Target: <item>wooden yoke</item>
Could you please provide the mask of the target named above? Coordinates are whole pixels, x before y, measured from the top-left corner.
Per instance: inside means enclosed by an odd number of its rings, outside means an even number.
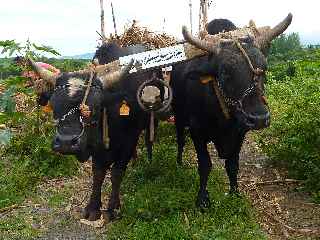
[[[157,49],[131,55],[119,58],[119,62],[120,66],[116,66],[116,68],[127,65],[130,60],[134,60],[133,68],[128,72],[131,73],[140,71],[149,70],[155,68],[163,67],[173,65],[176,63],[190,60],[193,58],[205,55],[207,52],[200,49],[188,43],[183,43],[185,44],[180,44],[164,48]]]

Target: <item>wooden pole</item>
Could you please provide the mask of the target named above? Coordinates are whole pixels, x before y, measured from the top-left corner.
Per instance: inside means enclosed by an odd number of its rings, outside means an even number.
[[[190,17],[190,31],[192,35],[193,29],[193,25],[192,20],[193,22],[192,11],[192,0],[189,0],[189,9],[190,13],[189,11]]]
[[[200,38],[203,38],[206,31],[206,26],[208,19],[207,15],[208,11],[208,0],[200,0],[199,18],[199,34]]]
[[[115,35],[118,39],[117,29],[116,26],[116,22],[115,17],[114,10],[112,2],[111,3],[112,14],[114,29]]]
[[[104,42],[106,40],[105,31],[104,16],[103,0],[100,0],[100,5],[101,13],[100,17],[101,23],[101,31],[102,41]]]
[[[203,29],[205,29],[205,25],[207,24],[208,19],[207,15],[208,9],[208,1],[206,0],[202,0],[203,4],[202,6],[204,7],[202,8],[203,14],[203,20],[202,18],[203,22]]]
[[[163,27],[162,31],[165,32],[166,26],[166,19],[164,17],[163,22]]]
[[[199,23],[198,21],[199,27],[198,32],[200,33],[202,30],[202,6],[201,1],[203,0],[200,0],[199,13]]]

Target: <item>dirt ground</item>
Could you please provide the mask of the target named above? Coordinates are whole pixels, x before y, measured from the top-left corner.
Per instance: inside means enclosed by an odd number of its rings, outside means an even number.
[[[257,213],[257,218],[262,228],[266,233],[269,239],[320,239],[320,205],[312,203],[309,195],[301,190],[301,182],[286,178],[286,172],[275,169],[266,165],[267,156],[263,155],[249,134],[244,144],[240,156],[240,167],[239,182],[241,191],[247,195],[251,202]],[[26,216],[35,215],[38,217],[27,220],[33,228],[39,230],[44,233],[39,239],[50,239],[54,240],[67,239],[102,239],[105,232],[108,232],[108,225],[101,228],[99,226],[102,222],[97,221],[93,223],[83,222],[80,221],[80,215],[81,207],[84,207],[89,197],[91,182],[91,173],[90,162],[82,165],[80,175],[71,179],[58,179],[48,181],[39,186],[40,199],[37,204],[26,201],[23,206],[4,212],[0,213],[0,218],[10,217],[19,214],[28,215]],[[47,205],[49,195],[62,189],[68,189],[70,195],[68,202],[62,206],[52,208]],[[210,149],[211,147],[214,166],[223,168],[223,162],[217,158],[212,144],[208,144]],[[106,187],[110,186],[110,178],[108,175],[105,183]],[[103,195],[105,204],[107,196]]]
[[[240,171],[239,180],[241,191],[246,193],[257,212],[258,216],[258,220],[262,228],[268,235],[269,239],[320,239],[320,205],[311,202],[312,200],[309,194],[302,191],[302,186],[301,182],[287,178],[286,171],[282,171],[271,167],[266,164],[267,157],[262,152],[249,134],[242,149],[240,157]]]

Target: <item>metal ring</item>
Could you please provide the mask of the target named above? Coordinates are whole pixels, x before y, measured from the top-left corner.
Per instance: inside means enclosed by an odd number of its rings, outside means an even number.
[[[144,111],[149,112],[154,111],[158,113],[165,112],[163,111],[167,110],[172,101],[173,97],[172,89],[171,88],[168,82],[165,81],[161,79],[152,79],[141,84],[138,89],[136,95],[137,101],[139,105]],[[167,87],[168,91],[168,97],[160,104],[162,105],[159,109],[147,108],[143,103],[140,96],[144,87],[151,83],[156,81],[160,83],[165,87]]]
[[[76,140],[80,139],[83,135],[85,130],[85,124],[80,116],[80,122],[82,126],[82,128],[80,134],[73,138],[72,140],[76,139],[74,140]],[[63,136],[60,132],[59,134],[58,127],[60,125],[57,125],[56,130],[57,137],[63,138],[61,137]]]

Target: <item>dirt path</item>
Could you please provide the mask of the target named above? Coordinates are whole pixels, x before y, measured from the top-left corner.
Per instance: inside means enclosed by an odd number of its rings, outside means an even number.
[[[310,202],[310,197],[301,191],[301,186],[300,182],[285,178],[287,173],[265,166],[266,158],[259,150],[256,144],[252,141],[252,137],[248,136],[242,149],[240,157],[240,173],[239,178],[240,188],[248,197],[257,211],[257,216],[259,223],[270,239],[320,239],[320,206]],[[80,209],[84,207],[89,197],[91,182],[91,172],[90,163],[82,164],[80,176],[69,179],[64,179],[50,180],[38,187],[39,197],[35,200],[27,201],[20,207],[11,211],[0,213],[0,219],[19,215],[28,217],[27,221],[34,230],[42,232],[42,237],[37,239],[52,239],[56,240],[67,239],[103,239],[103,235],[108,231],[108,225],[101,228],[97,228],[84,224],[80,222]],[[213,154],[213,160],[215,167],[223,168],[223,162],[216,157],[214,149],[210,143]],[[108,175],[104,188],[110,187],[110,180]],[[103,203],[107,203],[107,196],[103,195]],[[93,224],[99,224],[98,221]]]
[[[266,165],[266,156],[262,154],[258,147],[249,135],[242,150],[240,158],[240,174],[239,178],[241,190],[247,194],[257,211],[260,225],[268,235],[270,239],[320,239],[320,205],[311,202],[311,197],[306,193],[302,191],[302,187],[300,182],[287,178],[286,172],[275,169]]]

